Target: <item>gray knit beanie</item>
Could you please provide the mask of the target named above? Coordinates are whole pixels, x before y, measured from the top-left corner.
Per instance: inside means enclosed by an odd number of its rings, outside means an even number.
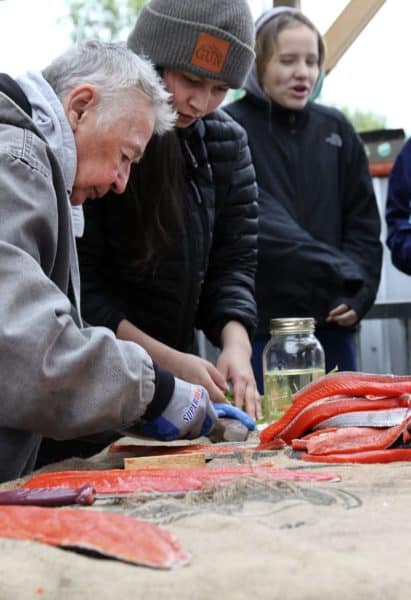
[[[150,0],[141,10],[134,28],[128,37],[128,45],[132,50],[149,58],[156,66],[189,71],[206,78],[224,80],[231,88],[240,88],[254,60],[254,30],[252,14],[247,0]]]

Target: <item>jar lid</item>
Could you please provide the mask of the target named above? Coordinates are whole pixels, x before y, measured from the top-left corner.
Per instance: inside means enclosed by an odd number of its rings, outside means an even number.
[[[272,334],[282,332],[302,332],[306,331],[310,332],[314,331],[315,325],[315,319],[311,317],[297,317],[295,318],[289,317],[285,318],[274,318],[270,319],[270,333]]]

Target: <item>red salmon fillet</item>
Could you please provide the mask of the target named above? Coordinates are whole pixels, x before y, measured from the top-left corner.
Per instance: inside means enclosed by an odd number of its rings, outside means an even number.
[[[327,481],[340,479],[335,474],[288,469],[264,465],[233,465],[224,467],[206,468],[158,468],[127,470],[118,469],[98,471],[67,471],[43,473],[33,477],[25,483],[24,488],[71,487],[78,487],[86,483],[92,485],[98,494],[144,493],[151,492],[161,493],[199,490],[231,482],[240,478],[250,477],[261,480],[294,481]]]
[[[314,455],[321,455],[341,453],[348,453],[375,450],[383,450],[388,448],[393,445],[406,430],[408,425],[411,421],[411,416],[398,425],[384,429],[368,427],[353,427],[339,428],[334,431],[322,432],[318,432],[318,435],[312,436],[307,440],[306,448],[308,453]]]
[[[29,506],[0,506],[0,537],[35,541],[51,545],[97,552],[105,556],[145,566],[168,569],[187,564],[190,560],[172,534],[157,526],[144,521],[106,511],[35,507]]]

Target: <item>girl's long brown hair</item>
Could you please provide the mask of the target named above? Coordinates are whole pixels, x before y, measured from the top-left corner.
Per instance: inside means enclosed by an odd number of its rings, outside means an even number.
[[[127,187],[121,199],[117,198],[117,202],[123,202],[123,225],[129,251],[136,266],[147,265],[154,257],[158,251],[172,244],[181,230],[183,219],[183,207],[184,163],[179,138],[176,129],[162,136],[153,136],[149,143],[141,160],[138,165],[133,165]]]

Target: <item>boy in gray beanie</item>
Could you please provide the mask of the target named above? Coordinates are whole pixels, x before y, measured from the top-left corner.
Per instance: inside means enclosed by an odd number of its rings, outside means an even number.
[[[119,203],[109,194],[99,203],[85,203],[85,234],[78,242],[82,281],[82,304],[86,320],[109,327],[121,338],[139,342],[160,366],[166,367],[176,376],[184,374],[188,381],[203,384],[213,402],[224,403],[228,381],[232,385],[235,408],[247,409],[248,416],[238,410],[235,416],[251,429],[253,419],[262,417],[259,397],[250,361],[251,347],[250,339],[257,322],[254,287],[257,252],[257,190],[254,171],[244,130],[218,107],[224,99],[229,88],[240,88],[254,60],[254,24],[247,0],[152,0],[143,7],[128,40],[128,47],[152,61],[161,74],[177,115],[175,131],[152,140],[142,161],[131,170],[130,183]],[[222,350],[214,364],[195,354],[195,329],[202,330],[210,341]]]
[[[240,88],[254,60],[254,29],[250,9],[247,0],[153,0],[143,7],[134,28],[128,38],[128,46],[137,53],[147,55],[155,65],[166,68],[186,70],[205,78],[224,80],[232,88]]]

